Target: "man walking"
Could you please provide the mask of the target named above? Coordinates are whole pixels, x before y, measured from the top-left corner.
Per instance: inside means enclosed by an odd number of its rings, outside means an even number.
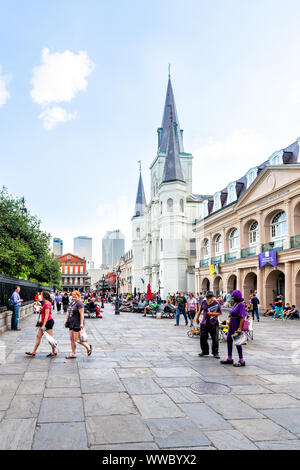
[[[175,326],[179,326],[180,315],[181,313],[184,315],[185,319],[185,324],[188,325],[188,318],[186,310],[186,307],[187,301],[185,297],[181,291],[178,296],[176,298],[176,304],[175,302],[176,310],[176,322]]]
[[[13,305],[13,311],[11,319],[11,330],[16,331],[20,331],[21,329],[22,328],[18,328],[18,323],[20,312],[20,308],[23,301],[20,297],[19,293],[20,291],[20,286],[16,286],[14,291],[11,297],[11,301]]]
[[[258,298],[257,298],[256,294],[252,294],[250,300],[250,301],[252,305],[252,317],[254,321],[254,316],[255,314],[258,322],[260,321],[260,320],[258,308],[258,304],[260,303]]]
[[[223,314],[221,308],[219,304],[216,300],[212,291],[207,291],[205,295],[206,298],[203,301],[199,310],[196,317],[196,323],[199,324],[200,322],[199,318],[202,312],[203,318],[200,327],[200,345],[202,353],[198,353],[199,357],[208,356],[209,354],[208,336],[210,335],[212,339],[212,353],[215,359],[220,359],[219,352],[219,322],[218,317]]]

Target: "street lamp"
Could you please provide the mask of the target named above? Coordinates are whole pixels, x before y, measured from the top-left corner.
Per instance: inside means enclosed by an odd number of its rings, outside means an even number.
[[[117,274],[116,283],[116,299],[115,310],[115,314],[118,315],[120,314],[119,309],[119,279],[121,272],[120,266],[119,265],[117,271],[116,276]]]
[[[101,308],[104,308],[104,293],[105,281],[105,277],[103,273],[102,280],[102,293],[101,304]]]

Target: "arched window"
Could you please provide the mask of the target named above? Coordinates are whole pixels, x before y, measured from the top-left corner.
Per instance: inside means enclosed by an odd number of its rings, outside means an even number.
[[[173,210],[173,199],[169,198],[167,201],[167,208],[168,212],[172,212]]]
[[[230,233],[229,238],[229,249],[230,251],[234,251],[238,249],[239,247],[239,233],[237,229],[233,229]]]
[[[140,230],[139,226],[136,230],[136,238],[139,239],[140,239]]]
[[[180,212],[183,213],[184,211],[184,203],[183,199],[180,199]]]
[[[248,187],[252,184],[255,179],[257,175],[257,168],[254,168],[250,170],[247,174],[247,187]]]
[[[222,237],[219,233],[215,239],[215,254],[217,255],[222,253]]]
[[[203,256],[204,258],[208,258],[209,256],[209,240],[207,239],[205,239],[203,243]]]
[[[249,230],[249,245],[256,245],[259,241],[259,230],[258,223],[257,221],[253,221],[250,225]]]
[[[286,214],[283,210],[274,216],[271,221],[271,240],[275,240],[279,238],[283,239],[286,235],[287,229],[287,225]]]
[[[207,216],[208,214],[208,200],[204,200],[203,203],[202,210],[203,208],[203,214],[202,212],[203,218]]]
[[[275,152],[269,159],[269,163],[272,165],[278,165],[282,164],[282,156],[283,152],[281,151],[277,152]]]

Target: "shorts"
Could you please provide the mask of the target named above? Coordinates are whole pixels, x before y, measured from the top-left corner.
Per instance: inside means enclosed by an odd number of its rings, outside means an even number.
[[[76,327],[72,326],[68,328],[70,329],[68,330],[76,332],[80,332],[80,327]]]
[[[189,318],[193,320],[195,318],[196,312],[194,311],[188,311],[188,314]]]
[[[52,330],[54,325],[54,321],[55,320],[51,319],[47,321],[45,325],[45,329],[48,330]]]

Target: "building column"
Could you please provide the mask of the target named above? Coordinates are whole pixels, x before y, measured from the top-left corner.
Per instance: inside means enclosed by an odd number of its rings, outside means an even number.
[[[292,298],[292,285],[294,281],[292,278],[292,263],[289,261],[285,263],[285,303],[288,302],[292,304],[293,303]]]
[[[265,290],[263,280],[263,274],[262,269],[257,268],[257,295],[259,299],[260,303],[260,308],[264,308],[266,307],[265,302]]]
[[[285,207],[287,222],[287,231],[286,235],[285,248],[288,249],[291,247],[291,239],[290,241],[292,230],[292,220],[291,205],[291,201],[289,198],[286,202]]]
[[[237,290],[242,291],[242,277],[241,268],[237,268]]]

